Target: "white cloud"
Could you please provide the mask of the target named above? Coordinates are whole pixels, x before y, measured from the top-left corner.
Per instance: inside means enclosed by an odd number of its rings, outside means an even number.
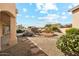
[[[67,19],[67,16],[61,16],[62,19]]]
[[[66,13],[67,12],[62,12],[62,15],[65,15]]]
[[[36,3],[36,6],[38,10],[41,10],[43,5],[45,4],[42,3]]]
[[[70,9],[74,6],[72,4],[67,7]]]
[[[45,11],[40,11],[40,13],[48,13]]]
[[[43,9],[47,11],[50,10],[58,10],[57,6],[55,5],[57,4],[52,4],[46,3],[48,4],[45,4]]]
[[[38,17],[38,19],[42,19],[42,17]]]
[[[17,16],[21,16],[22,15],[18,13]]]
[[[54,23],[55,23],[59,20],[58,19],[60,16],[56,14],[49,14],[46,16],[42,17],[38,17],[38,19],[41,19],[47,22]]]
[[[33,18],[36,16],[31,16]]]
[[[73,7],[79,5],[79,3],[73,3],[73,5],[72,3]]]
[[[79,3],[72,3],[67,7],[70,9],[71,9],[76,6],[79,5]]]
[[[29,11],[25,8],[23,8],[23,12],[27,12]]]
[[[70,9],[78,5],[79,5],[79,3],[72,3],[67,7]]]
[[[59,18],[59,15],[55,14],[48,14],[48,19],[55,19]]]
[[[31,5],[34,3],[29,3]]]
[[[63,15],[53,14],[49,14],[46,16],[42,17],[38,17],[38,19],[41,19],[49,23],[58,23],[60,21],[66,20],[67,18],[67,16]]]
[[[30,18],[30,19],[35,17],[36,16],[31,16],[27,15],[24,17],[29,18]]]
[[[67,12],[71,15],[72,15],[72,12]]]
[[[58,9],[56,5],[57,4],[51,3],[37,3],[36,5],[37,9],[35,10],[40,10],[41,14],[42,13],[47,13],[48,10],[56,10],[57,12]],[[44,11],[45,11],[46,12],[44,12]]]
[[[24,17],[29,18],[29,16],[27,15]]]

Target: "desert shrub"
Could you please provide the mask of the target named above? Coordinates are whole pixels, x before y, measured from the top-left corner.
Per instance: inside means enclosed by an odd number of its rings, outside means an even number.
[[[52,27],[47,27],[45,30],[45,32],[49,33],[58,32],[62,32],[57,28],[59,27],[53,26],[55,27],[50,26]]]
[[[45,25],[46,31],[47,32],[62,32],[58,29],[61,27],[61,24],[47,24]]]
[[[65,55],[79,55],[79,34],[77,33],[77,29],[71,29],[67,30],[65,35],[63,35],[58,39],[56,45],[57,43],[57,48],[61,50]]]
[[[50,28],[46,28],[45,31],[46,33],[50,33],[53,32],[51,28],[49,27]]]
[[[69,33],[69,35],[74,34],[79,34],[79,30],[75,28],[73,28],[66,30],[66,32],[67,36]]]
[[[55,32],[62,32],[57,28],[59,27],[52,27],[52,30]]]

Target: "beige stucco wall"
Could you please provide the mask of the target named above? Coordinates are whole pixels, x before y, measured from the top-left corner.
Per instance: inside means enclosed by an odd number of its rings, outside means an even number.
[[[0,51],[1,49],[1,42],[2,30],[2,25],[0,20]]]
[[[7,4],[9,3],[0,3],[0,51],[1,49],[1,39],[3,28],[2,29],[2,24],[7,24],[9,23],[10,26],[10,37],[9,42],[10,46],[12,46],[17,43],[16,36],[16,4],[12,3]],[[10,17],[9,19],[6,15],[2,16],[1,12],[3,12],[10,16]],[[4,20],[2,19],[4,18]],[[3,20],[3,23],[2,21]],[[7,23],[7,22],[8,22],[8,23]]]
[[[0,21],[2,21],[2,24],[7,25],[9,25],[10,21],[10,17],[6,12],[2,12],[4,13],[1,13],[1,20]]]
[[[73,13],[72,16],[73,18],[72,23],[72,27],[75,28],[79,28],[79,9],[77,9],[71,12]]]
[[[10,38],[9,42],[10,46],[15,45],[17,43],[16,32],[16,18],[12,18],[13,17],[11,17],[10,21],[11,19],[10,24]]]
[[[14,15],[16,18],[16,4],[14,3],[0,3],[0,11],[8,11]]]

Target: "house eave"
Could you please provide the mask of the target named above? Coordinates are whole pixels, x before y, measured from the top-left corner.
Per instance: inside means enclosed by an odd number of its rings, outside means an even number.
[[[69,12],[72,12],[77,9],[79,8],[79,5],[76,6],[71,9],[67,11]]]

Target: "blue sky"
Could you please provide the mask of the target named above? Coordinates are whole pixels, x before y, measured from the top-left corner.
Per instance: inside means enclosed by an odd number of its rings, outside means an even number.
[[[69,10],[75,6],[79,4],[65,3],[17,3],[16,6],[17,10],[18,8],[17,20],[17,24],[22,24],[24,26],[38,26],[36,27],[41,26],[39,27],[45,26],[45,24],[62,23],[60,24],[68,24],[72,23],[72,13],[67,11]]]

